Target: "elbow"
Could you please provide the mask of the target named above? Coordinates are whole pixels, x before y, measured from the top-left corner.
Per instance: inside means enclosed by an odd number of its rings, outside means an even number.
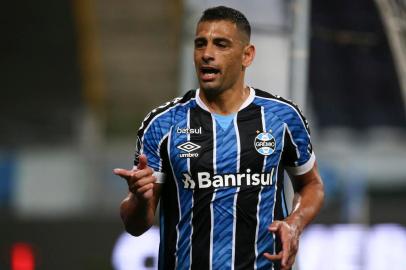
[[[325,195],[324,184],[322,180],[320,178],[320,181],[318,183],[318,193],[320,208],[323,206],[325,199]]]
[[[152,223],[145,220],[143,220],[131,219],[131,217],[127,217],[124,215],[121,216],[124,225],[125,231],[134,236],[139,236],[146,232],[152,225]]]
[[[136,226],[127,224],[123,224],[126,226],[124,226],[127,233],[131,234],[133,236],[140,236],[147,231],[150,227],[151,226]]]
[[[149,209],[145,209],[146,207],[142,207],[132,200],[130,196],[129,196],[123,200],[120,206],[120,215],[126,231],[130,234],[134,236],[140,236],[145,232],[153,225],[154,221],[154,216]]]

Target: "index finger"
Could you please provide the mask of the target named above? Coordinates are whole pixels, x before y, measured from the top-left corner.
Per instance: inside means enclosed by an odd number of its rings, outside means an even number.
[[[287,237],[286,233],[281,233],[281,237],[282,247],[282,257],[281,264],[282,266],[286,266],[288,259],[290,256],[291,251],[290,244],[290,240],[292,239],[287,238]]]
[[[282,224],[280,221],[274,221],[268,228],[269,231],[273,233],[276,233],[281,230]]]
[[[119,168],[117,168],[113,170],[113,173],[123,178],[127,179],[131,177],[134,172],[132,171]]]
[[[280,252],[277,254],[271,254],[267,252],[263,254],[268,260],[274,261],[281,260],[282,258],[282,252]]]

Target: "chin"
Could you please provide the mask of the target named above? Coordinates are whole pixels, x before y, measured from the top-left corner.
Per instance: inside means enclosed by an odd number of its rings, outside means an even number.
[[[219,94],[224,91],[219,87],[219,86],[207,84],[200,84],[200,88],[205,94],[206,95],[215,95]]]
[[[200,89],[202,89],[204,91],[220,91],[221,87],[218,82],[213,81],[207,82],[200,81],[199,84]]]

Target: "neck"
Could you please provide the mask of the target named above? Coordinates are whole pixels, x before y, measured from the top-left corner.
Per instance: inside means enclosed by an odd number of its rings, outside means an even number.
[[[219,92],[211,90],[207,90],[201,89],[199,96],[200,98],[210,110],[210,112],[218,114],[225,115],[237,112],[246,99],[249,97],[250,91],[249,87],[245,86],[243,86],[236,88],[232,88]]]

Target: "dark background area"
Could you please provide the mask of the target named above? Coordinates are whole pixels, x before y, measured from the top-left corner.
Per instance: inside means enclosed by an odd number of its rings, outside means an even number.
[[[94,219],[81,219],[63,219],[56,221],[45,221],[41,219],[28,221],[4,219],[0,220],[1,235],[0,248],[0,269],[11,269],[10,260],[10,251],[12,246],[17,242],[29,243],[34,250],[36,269],[56,269],[65,270],[80,269],[97,270],[112,269],[111,262],[111,258],[112,248],[123,229],[119,220]]]
[[[15,147],[31,144],[45,144],[59,142],[69,142],[74,135],[74,120],[82,106],[80,74],[78,60],[76,34],[71,1],[64,0],[60,1],[45,0],[37,2],[22,2],[7,1],[3,3],[0,13],[0,30],[1,34],[0,51],[1,96],[0,103],[0,146]]]
[[[402,101],[401,92],[384,28],[374,1],[364,0],[355,1],[347,0],[332,0],[328,1],[312,0],[311,27],[309,87],[310,97],[316,113],[319,125],[322,127],[342,126],[361,131],[371,127],[390,126],[406,128],[406,121],[404,107]]]

